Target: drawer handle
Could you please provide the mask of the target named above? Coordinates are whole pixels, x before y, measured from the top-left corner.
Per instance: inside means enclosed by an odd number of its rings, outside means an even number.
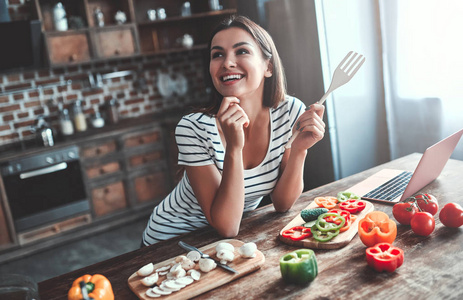
[[[100,175],[104,175],[106,172],[104,168],[100,168],[99,171]]]
[[[104,190],[105,195],[106,194],[109,194],[110,193],[110,189],[106,187]]]
[[[76,60],[77,59],[77,55],[75,54],[73,54],[69,56],[69,61],[72,62]]]
[[[102,149],[100,148],[96,148],[96,154],[99,155],[102,153]]]
[[[120,50],[118,49],[116,49],[114,53],[115,55],[119,55],[120,54]]]
[[[141,138],[143,137],[139,138],[139,144],[144,144],[145,142],[143,138]]]
[[[142,163],[144,163],[144,164],[148,162],[149,161],[147,157],[145,156],[143,156],[142,159]]]

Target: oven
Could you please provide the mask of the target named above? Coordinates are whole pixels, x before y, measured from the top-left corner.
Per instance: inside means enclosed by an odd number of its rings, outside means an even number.
[[[79,214],[91,211],[87,197],[80,165],[78,147],[73,146],[65,148],[21,158],[1,165],[1,173],[16,232],[20,232],[51,223]]]

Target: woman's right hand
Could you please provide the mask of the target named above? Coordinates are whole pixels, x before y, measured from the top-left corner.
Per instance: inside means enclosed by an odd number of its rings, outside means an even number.
[[[224,97],[221,104],[217,114],[217,119],[219,123],[226,141],[226,147],[230,149],[230,147],[235,147],[241,150],[244,146],[245,141],[244,130],[249,124],[249,119],[247,115],[243,109],[239,106],[240,100],[235,97]]]

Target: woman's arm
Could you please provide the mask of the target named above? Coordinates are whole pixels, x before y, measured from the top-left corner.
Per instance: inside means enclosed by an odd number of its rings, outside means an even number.
[[[233,97],[225,97],[223,101],[218,113],[217,118],[226,141],[226,148],[222,175],[218,170],[215,165],[196,167],[190,166],[185,168],[196,197],[210,225],[214,227],[220,235],[227,237],[237,236],[244,209],[244,171],[242,150],[244,146],[244,134],[243,127],[249,125],[249,119],[242,109],[238,104],[239,100]]]
[[[291,148],[286,150],[283,157],[280,170],[281,174],[276,186],[271,195],[273,204],[276,211],[283,212],[289,210],[303,191],[303,174],[305,159],[307,154],[307,150],[323,138],[325,130],[325,125],[322,119],[324,112],[324,105],[314,104],[298,118],[296,129],[302,131],[292,144]]]

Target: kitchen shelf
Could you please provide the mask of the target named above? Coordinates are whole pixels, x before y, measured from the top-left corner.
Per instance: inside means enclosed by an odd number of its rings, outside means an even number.
[[[176,22],[189,21],[210,17],[224,16],[234,14],[238,11],[235,9],[224,9],[226,10],[215,11],[205,12],[193,14],[190,16],[175,16],[160,20],[146,21],[140,22],[136,25],[141,26],[151,26],[159,24],[163,24],[167,23]]]

